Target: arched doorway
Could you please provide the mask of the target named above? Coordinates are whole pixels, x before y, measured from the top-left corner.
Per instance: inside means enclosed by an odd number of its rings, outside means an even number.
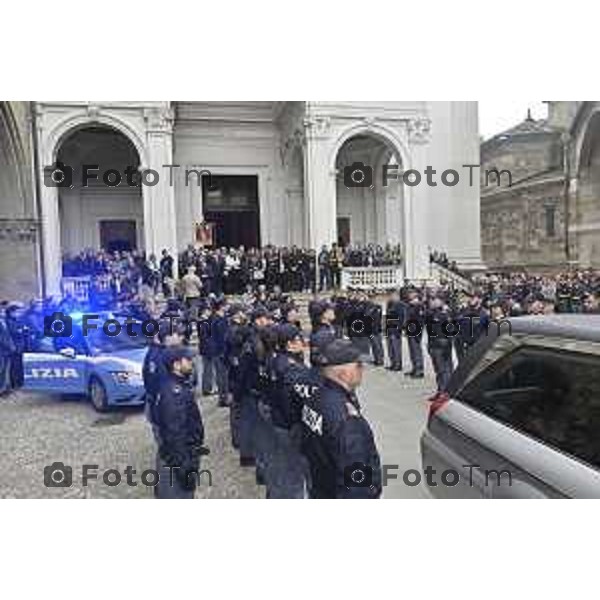
[[[361,133],[351,137],[344,142],[338,151],[336,159],[336,196],[337,242],[344,246],[350,244],[403,245],[405,224],[404,217],[403,187],[401,184],[402,158],[391,142],[382,136],[370,133]],[[361,168],[355,169],[355,165],[362,165],[366,167],[361,175]]]
[[[144,248],[144,238],[142,193],[138,173],[140,158],[134,145],[124,134],[106,126],[88,126],[76,130],[64,139],[57,152],[57,161],[72,169],[72,182],[70,186],[58,187],[59,207],[59,217],[61,225],[61,250],[65,258],[87,250],[132,251]]]
[[[571,222],[576,233],[576,242],[577,258],[581,267],[600,267],[600,111],[592,112],[583,131],[578,159],[577,172],[576,200],[575,207],[571,211]]]

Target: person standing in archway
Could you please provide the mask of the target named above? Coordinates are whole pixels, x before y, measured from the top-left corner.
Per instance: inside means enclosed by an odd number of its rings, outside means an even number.
[[[331,284],[334,289],[340,289],[341,285],[341,272],[343,264],[343,250],[335,243],[333,243],[329,256],[329,263],[331,275]]]
[[[160,263],[160,271],[163,295],[166,299],[172,295],[172,289],[174,274],[173,272],[174,260],[167,250],[163,248]]]

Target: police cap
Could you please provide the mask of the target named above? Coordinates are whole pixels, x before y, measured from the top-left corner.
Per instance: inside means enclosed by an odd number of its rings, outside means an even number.
[[[282,324],[277,328],[278,336],[278,341],[281,346],[285,346],[289,342],[299,338],[302,339],[304,338],[300,329],[292,324]]]
[[[179,360],[183,358],[193,359],[194,353],[192,349],[188,347],[181,345],[176,345],[178,346],[173,346],[166,349],[164,355],[164,362],[170,369],[174,363]]]
[[[315,309],[315,311],[316,315],[320,317],[323,313],[329,309],[335,310],[335,306],[332,302],[325,300],[323,300],[318,303]]]
[[[251,317],[253,321],[264,317],[270,318],[272,316],[265,306],[261,305],[257,305],[252,312],[252,313]]]
[[[320,366],[334,366],[362,362],[362,355],[359,349],[350,340],[338,339],[331,342],[320,349],[318,356],[318,361]]]

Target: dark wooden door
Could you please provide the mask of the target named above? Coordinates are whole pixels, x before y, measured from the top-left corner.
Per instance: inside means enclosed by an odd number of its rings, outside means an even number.
[[[128,251],[136,249],[136,224],[135,220],[105,220],[100,222],[100,243],[102,248],[110,252],[119,251]]]

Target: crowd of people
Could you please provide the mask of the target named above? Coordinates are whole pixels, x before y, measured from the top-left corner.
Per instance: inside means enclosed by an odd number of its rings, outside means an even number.
[[[430,252],[430,262],[437,264],[449,270],[460,274],[456,261],[451,261],[448,257],[446,253],[435,250]]]
[[[591,270],[570,271],[549,277],[523,273],[478,275],[471,278],[471,291],[459,290],[449,283],[417,286],[407,281],[401,288],[383,296],[375,290],[340,290],[337,270],[346,264],[374,264],[401,258],[369,247],[344,249],[334,245],[318,252],[268,247],[262,250],[189,248],[177,258],[180,278],[175,282],[175,259],[163,250],[160,260],[137,253],[84,253],[65,262],[65,274],[92,279],[87,308],[113,307],[142,320],[157,319],[161,333],[150,341],[144,371],[148,414],[156,439],[158,472],[179,467],[176,484],[158,488],[158,497],[192,497],[197,483],[189,474],[199,467],[201,456],[206,453],[202,416],[194,397],[197,385],[205,397],[215,395],[220,406],[229,410],[232,445],[238,450],[241,467],[255,467],[257,482],[265,485],[269,498],[341,498],[354,497],[377,498],[381,493],[381,470],[379,456],[370,425],[362,414],[356,392],[361,383],[364,363],[419,379],[425,376],[425,353],[429,354],[438,392],[445,392],[454,369],[489,326],[523,314],[599,313],[600,272]],[[35,300],[29,306],[4,302],[0,330],[0,392],[22,385],[22,353],[33,350],[43,335],[43,317],[55,311],[82,310],[77,299],[68,295],[64,298]],[[361,464],[368,474],[369,486],[356,485],[346,467]],[[302,314],[297,292],[311,291],[307,315]],[[314,276],[315,261],[324,277],[319,287]]]
[[[380,266],[402,264],[402,253],[399,245],[358,244],[342,247],[335,243],[330,246],[324,246],[318,251],[297,247],[277,247],[268,245],[261,249],[240,247],[210,249],[199,246],[190,245],[175,259],[165,249],[159,258],[140,251],[117,251],[113,252],[85,250],[75,255],[63,256],[63,277],[89,277],[95,281],[99,281],[118,295],[126,295],[143,283],[155,292],[161,288],[166,297],[177,292],[175,288],[179,282],[174,279],[174,266],[176,260],[180,276],[186,275],[191,268],[200,279],[205,293],[239,295],[260,285],[266,285],[269,290],[277,285],[286,293],[320,291],[339,288],[342,267]]]
[[[200,388],[204,396],[216,395],[219,405],[229,410],[231,443],[238,452],[241,468],[255,468],[257,484],[265,485],[267,498],[377,498],[381,493],[380,459],[370,426],[362,414],[356,391],[362,382],[363,362],[361,347],[343,336],[346,327],[337,320],[334,308],[329,301],[314,299],[311,305],[310,365],[306,361],[306,338],[298,305],[276,285],[270,292],[262,283],[254,292],[234,301],[209,293],[190,305],[182,298],[169,300],[161,318],[160,332],[146,358],[145,373],[148,412],[157,441],[159,471],[185,464],[174,486],[158,486],[158,497],[188,498],[193,496],[201,455],[209,451],[204,446],[202,419],[194,399],[194,371],[191,361],[190,344],[197,344],[201,361]],[[368,470],[371,486],[354,485],[345,469],[356,463]]]

